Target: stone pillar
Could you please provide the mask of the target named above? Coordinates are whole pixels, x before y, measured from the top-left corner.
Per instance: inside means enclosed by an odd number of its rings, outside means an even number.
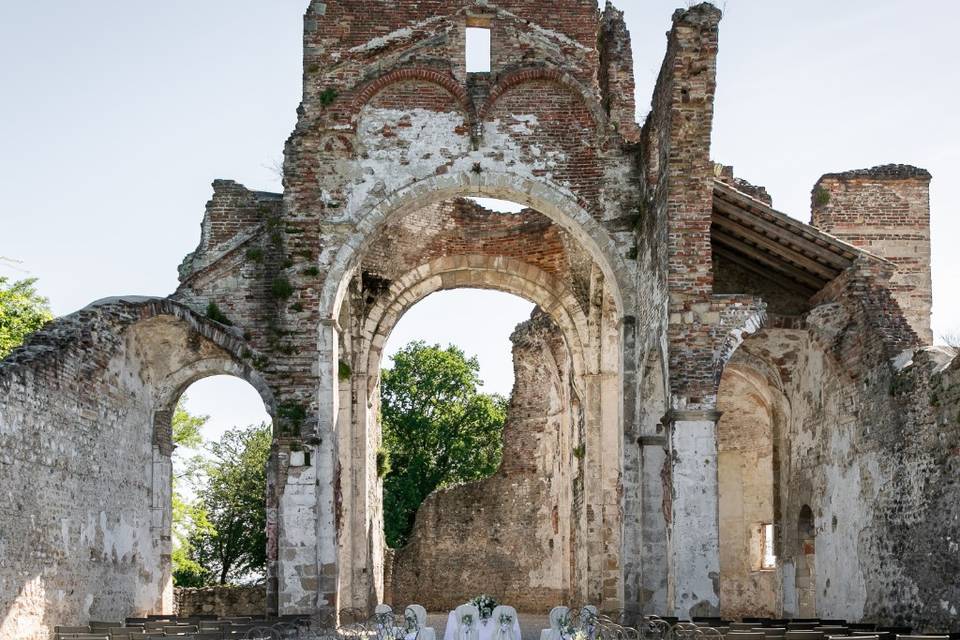
[[[720,615],[719,589],[719,504],[717,464],[717,423],[721,414],[713,410],[673,410],[668,415],[673,491],[670,544],[671,601],[674,615],[682,617]]]
[[[153,449],[152,477],[151,538],[159,560],[160,570],[160,597],[152,612],[158,614],[171,614],[174,608],[173,591],[172,560],[172,462],[171,453],[155,443]],[[162,412],[160,419],[166,419],[168,425],[172,419],[171,412]]]
[[[337,605],[337,529],[336,516],[339,476],[336,435],[336,420],[338,412],[338,349],[339,327],[335,321],[321,321],[318,337],[318,389],[316,418],[312,420],[308,417],[295,443],[285,442],[279,445],[276,466],[276,552],[277,610],[279,614],[324,614],[335,610]]]

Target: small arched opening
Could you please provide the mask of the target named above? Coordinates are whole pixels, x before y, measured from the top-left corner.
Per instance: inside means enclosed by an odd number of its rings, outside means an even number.
[[[806,504],[800,508],[797,520],[797,535],[798,547],[796,557],[796,573],[795,582],[798,604],[798,617],[816,617],[816,528],[813,510]]]

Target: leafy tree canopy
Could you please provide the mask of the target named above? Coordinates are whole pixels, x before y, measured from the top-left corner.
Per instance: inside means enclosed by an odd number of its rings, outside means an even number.
[[[34,286],[36,279],[30,278],[11,283],[7,277],[0,277],[0,359],[6,357],[12,350],[21,345],[27,336],[40,328],[46,323],[53,319],[47,299],[39,295]]]
[[[172,435],[174,444],[180,447],[197,448],[204,444],[200,429],[209,421],[209,415],[193,416],[186,408],[187,395],[183,395],[179,399],[175,409],[172,421]]]
[[[183,481],[194,480],[197,472],[202,465],[201,458],[195,457],[184,461],[183,468],[173,477],[172,518],[173,541],[172,560],[174,584],[181,587],[197,587],[205,585],[209,579],[209,571],[191,558],[190,536],[199,531],[212,531],[201,504],[189,502],[183,493]],[[182,395],[177,402],[172,421],[172,435],[174,444],[180,447],[195,449],[203,444],[201,429],[209,421],[209,416],[195,416],[186,409],[187,395]]]
[[[208,572],[207,580],[225,584],[251,581],[263,577],[266,566],[266,469],[272,442],[272,430],[269,423],[228,430],[218,442],[207,443],[207,454],[202,463],[205,482],[199,489],[197,505],[202,511],[193,515],[189,540],[191,558]]]
[[[467,358],[462,350],[452,345],[443,350],[439,345],[429,346],[423,342],[411,342],[393,357],[394,368],[383,370],[381,378],[381,418],[385,453],[389,455],[390,470],[384,481],[384,504],[385,534],[388,545],[395,548],[405,544],[412,530],[417,509],[426,497],[436,489],[454,484],[478,480],[492,474],[499,466],[502,454],[502,430],[506,415],[507,401],[503,396],[480,393],[479,363],[476,357]]]

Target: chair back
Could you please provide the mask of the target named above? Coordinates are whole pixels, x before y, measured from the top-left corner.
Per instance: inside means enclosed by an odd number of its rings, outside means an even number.
[[[499,605],[493,609],[490,620],[494,627],[494,631],[492,636],[492,640],[521,640],[521,638],[515,636],[514,630],[517,623],[517,614],[515,608],[505,605]]]
[[[427,626],[427,611],[423,605],[417,604],[412,604],[408,607],[417,613],[416,614],[419,626],[422,628]]]
[[[456,636],[455,640],[479,640],[480,613],[479,608],[475,605],[469,603],[458,606],[455,611],[456,625]]]
[[[565,606],[558,606],[551,609],[549,616],[549,620],[551,635],[550,640],[558,640],[561,636],[561,627],[568,622],[569,608]]]

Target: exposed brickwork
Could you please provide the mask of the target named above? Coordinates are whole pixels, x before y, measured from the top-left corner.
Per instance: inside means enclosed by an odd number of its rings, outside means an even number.
[[[930,264],[930,208],[929,191],[930,175],[926,170],[904,165],[886,165],[869,169],[823,175],[814,188],[812,198],[812,225],[852,244],[891,261],[896,267],[889,286],[914,330],[925,344],[932,344],[933,338],[930,326],[932,287]]]

